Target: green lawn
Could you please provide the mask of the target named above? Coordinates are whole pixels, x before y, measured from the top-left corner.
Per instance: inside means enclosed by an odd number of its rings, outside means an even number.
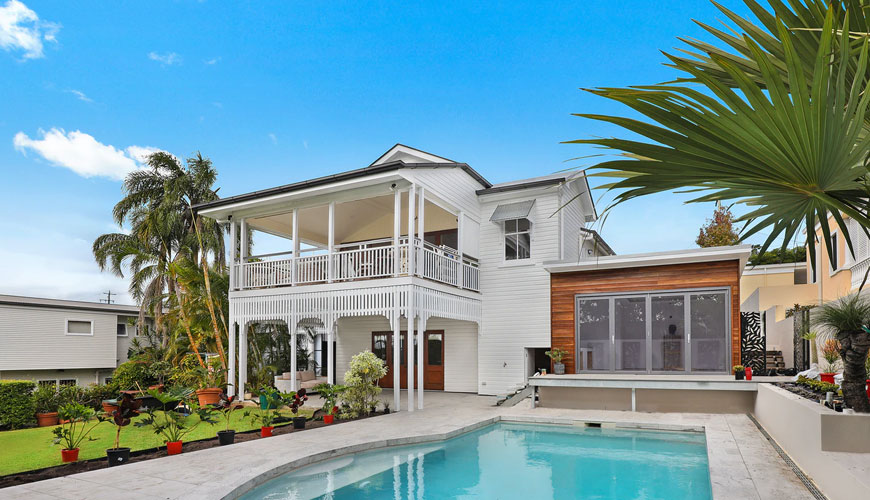
[[[61,465],[60,445],[52,445],[54,427],[44,427],[0,432],[0,476],[58,465]],[[83,460],[105,457],[105,450],[112,447],[116,428],[111,422],[102,422],[89,435],[97,440],[84,442],[80,448],[79,460]],[[130,447],[133,451],[163,446],[162,438],[154,433],[150,427],[135,427],[132,423],[121,431],[121,447]],[[186,442],[215,437],[217,431],[223,430],[224,422],[222,416],[217,415],[218,423],[213,426],[207,423],[201,423],[183,439]],[[230,428],[240,432],[259,428],[259,426],[244,418],[242,409],[233,413]],[[299,414],[309,417],[312,412],[302,409]],[[283,416],[293,416],[289,410],[281,410]],[[199,417],[191,416],[189,420],[194,423]],[[141,417],[134,418],[134,423]]]

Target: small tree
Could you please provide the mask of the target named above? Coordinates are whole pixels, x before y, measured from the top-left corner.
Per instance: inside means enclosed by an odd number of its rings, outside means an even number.
[[[833,334],[840,345],[840,356],[843,362],[843,382],[841,387],[846,404],[851,407],[858,413],[870,413],[870,400],[865,389],[867,374],[865,363],[870,349],[870,330],[866,326],[870,320],[870,301],[858,292],[820,306],[814,315],[813,320],[816,325],[825,329],[826,333]]]
[[[696,244],[702,247],[729,246],[737,244],[739,240],[739,235],[734,231],[733,226],[734,218],[728,207],[719,205],[715,210],[712,219],[708,219],[706,224],[700,229],[700,233],[696,240]]]
[[[345,418],[352,418],[368,414],[373,406],[377,405],[377,397],[382,390],[377,384],[378,380],[386,375],[387,370],[383,361],[370,351],[366,350],[353,356],[350,363],[350,368],[345,374],[345,383],[347,387],[342,393],[342,400],[349,408],[341,414]]]

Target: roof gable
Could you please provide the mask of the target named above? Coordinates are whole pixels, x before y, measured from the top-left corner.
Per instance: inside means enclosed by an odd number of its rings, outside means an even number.
[[[456,163],[451,160],[414,148],[398,143],[373,162],[370,166],[374,166],[397,161],[401,161],[408,164],[419,163]]]

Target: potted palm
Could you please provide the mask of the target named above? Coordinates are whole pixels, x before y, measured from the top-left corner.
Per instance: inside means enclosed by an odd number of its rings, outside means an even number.
[[[53,444],[62,444],[61,455],[63,463],[77,462],[80,444],[86,440],[92,441],[96,439],[89,437],[90,432],[105,419],[96,414],[95,410],[78,403],[68,403],[60,408],[58,412],[59,418],[66,422],[53,430],[54,437]],[[91,423],[95,418],[96,422]]]
[[[229,396],[225,393],[221,393],[221,399],[216,406],[216,409],[221,412],[225,423],[225,429],[217,432],[218,439],[221,446],[229,445],[234,443],[235,430],[230,429],[230,425],[232,412],[242,407],[236,400],[235,402],[236,396]]]
[[[40,384],[32,394],[32,398],[36,413],[37,422],[39,427],[54,426],[58,424],[58,409],[60,405],[60,395],[56,388],[53,384]]]
[[[282,396],[276,389],[270,388],[264,388],[260,393],[261,406],[257,409],[245,411],[244,417],[248,418],[254,423],[260,425],[261,431],[261,437],[271,437],[274,426],[274,422],[277,416],[277,409],[283,404],[284,400]]]
[[[745,367],[742,365],[738,364],[733,366],[733,372],[735,376],[735,380],[744,380],[745,374]]]
[[[130,424],[140,406],[140,401],[134,398],[132,394],[124,393],[119,403],[119,408],[112,413],[112,421],[116,427],[116,433],[114,443],[114,447],[106,450],[108,465],[110,467],[127,463],[130,457],[130,447],[120,447],[120,436],[122,428]]]
[[[326,383],[322,383],[313,388],[319,395],[324,402],[321,410],[324,412],[323,419],[324,424],[332,424],[334,421],[334,417],[338,411],[337,402],[338,397],[347,387],[340,385],[333,385]]]
[[[227,370],[220,366],[220,358],[212,358],[206,367],[199,366],[196,369],[199,374],[198,387],[196,393],[200,406],[213,405],[219,403],[221,394],[224,392],[221,388],[225,380]]]
[[[174,410],[157,410],[153,408],[147,408],[145,417],[133,425],[139,427],[150,426],[154,433],[163,437],[167,447],[167,451],[169,455],[181,454],[182,450],[183,438],[203,422],[214,424],[213,413],[213,408],[205,406],[199,406],[191,397],[190,389],[171,388],[163,392],[152,389],[147,391],[150,396],[156,399],[163,405],[168,405],[178,401],[185,401],[190,411],[188,416]]]
[[[565,351],[559,348],[555,348],[545,352],[545,355],[549,357],[553,362],[553,366],[554,374],[559,375],[563,375],[565,372],[565,367],[562,360],[566,353]]]
[[[836,364],[840,357],[839,352],[841,346],[838,340],[830,338],[832,339],[826,339],[822,345],[821,354],[826,361],[825,372],[820,373],[820,379],[824,382],[833,384],[836,373]]]

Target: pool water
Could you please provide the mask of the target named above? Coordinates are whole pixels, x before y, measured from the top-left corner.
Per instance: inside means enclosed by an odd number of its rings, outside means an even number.
[[[444,441],[363,452],[318,463],[285,474],[247,493],[243,499],[428,499],[645,499],[712,499],[704,433],[590,428],[576,426],[499,423]]]

